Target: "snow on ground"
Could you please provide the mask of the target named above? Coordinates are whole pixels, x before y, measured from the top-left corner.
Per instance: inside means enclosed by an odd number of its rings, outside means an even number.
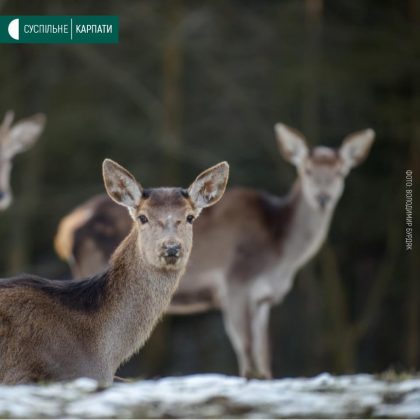
[[[25,385],[10,387],[0,385],[0,418],[60,417],[83,418],[169,418],[222,418],[226,417],[243,418],[272,418],[279,417],[312,418],[360,417],[365,418],[420,418],[420,377],[398,381],[384,381],[369,375],[361,375],[334,377],[328,374],[323,374],[313,378],[286,379],[267,381],[253,380],[249,381],[239,378],[212,374],[168,378],[157,380],[143,380],[131,383],[116,384],[105,390],[98,390],[95,382],[88,379],[81,379],[68,383],[60,383],[41,386]]]

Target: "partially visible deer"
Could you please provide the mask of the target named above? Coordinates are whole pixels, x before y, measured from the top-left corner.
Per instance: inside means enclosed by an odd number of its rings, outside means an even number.
[[[201,209],[215,204],[223,195],[228,177],[228,164],[221,163],[201,173],[187,190],[179,188],[165,188],[143,189],[128,171],[111,160],[104,160],[103,175],[108,196],[118,204],[127,208],[132,219],[132,228],[128,235],[113,254],[108,268],[104,273],[79,281],[57,281],[26,275],[0,280],[0,382],[8,384],[71,379],[82,376],[93,378],[103,385],[110,385],[117,367],[142,346],[168,305],[187,264],[192,245],[192,222],[199,216]]]
[[[23,152],[32,147],[44,129],[46,118],[44,114],[36,114],[28,118],[19,121],[13,125],[14,113],[8,110],[0,126],[0,210],[5,210],[12,203],[12,194],[10,184],[10,175],[12,167],[12,160],[16,154]]]
[[[369,129],[349,135],[338,150],[319,146],[309,151],[302,133],[279,123],[275,127],[280,154],[297,168],[298,177],[287,196],[278,197],[265,192],[242,188],[229,190],[218,207],[205,211],[195,227],[196,240],[188,268],[171,303],[169,313],[187,314],[216,309],[222,310],[226,330],[237,355],[241,376],[271,378],[268,327],[271,307],[282,301],[291,288],[296,272],[318,252],[325,240],[336,204],[343,192],[345,179],[351,168],[361,163],[368,153],[374,139],[374,131]],[[56,247],[58,254],[72,264],[74,276],[100,271],[106,265],[110,254],[128,228],[128,219],[105,197],[99,195],[78,208],[61,222],[56,239]]]

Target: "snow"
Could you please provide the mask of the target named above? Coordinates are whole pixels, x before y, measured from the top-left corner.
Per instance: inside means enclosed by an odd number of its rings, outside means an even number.
[[[83,378],[72,382],[41,385],[0,386],[0,418],[11,417],[28,418],[32,417],[91,418],[157,418],[161,417],[214,418],[232,417],[239,418],[272,418],[276,417],[313,418],[359,417],[380,418],[420,418],[420,377],[396,381],[387,381],[365,374],[334,377],[328,374],[322,374],[313,378],[282,379],[269,381],[255,380],[248,381],[241,378],[209,374],[180,377],[171,377],[158,380],[142,380],[130,383],[115,384],[106,390],[99,389],[94,381]]]

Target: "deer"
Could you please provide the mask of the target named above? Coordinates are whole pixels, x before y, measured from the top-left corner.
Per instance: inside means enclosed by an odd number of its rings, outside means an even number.
[[[10,176],[12,168],[12,159],[18,154],[27,150],[32,147],[40,136],[45,126],[46,118],[44,114],[39,113],[17,122],[13,126],[14,115],[14,111],[7,111],[3,120],[0,126],[0,211],[6,210],[11,205],[13,198],[10,183]]]
[[[231,188],[217,207],[205,210],[195,226],[195,245],[186,271],[166,313],[185,315],[214,310],[221,310],[225,328],[237,357],[241,376],[252,378],[272,378],[268,328],[271,307],[281,303],[292,287],[297,272],[318,253],[325,241],[334,211],[344,189],[345,180],[351,169],[361,163],[368,156],[375,134],[371,128],[348,135],[338,149],[322,146],[310,149],[302,133],[279,122],[274,127],[280,154],[285,160],[296,167],[297,177],[288,195],[280,197],[263,191],[242,187]],[[99,271],[106,265],[111,252],[128,230],[128,219],[105,196],[96,196],[77,208],[61,221],[55,241],[56,251],[62,258],[70,263],[74,277]]]
[[[0,382],[6,384],[18,384],[45,381],[62,381],[82,377],[92,378],[102,386],[111,385],[117,367],[143,346],[157,322],[165,311],[184,271],[192,248],[193,223],[203,209],[217,203],[223,195],[228,178],[229,167],[226,161],[210,168],[199,175],[188,189],[169,187],[144,189],[129,171],[114,161],[107,159],[103,163],[103,176],[106,192],[113,201],[127,210],[132,220],[131,230],[112,255],[108,268],[102,273],[77,281],[52,280],[24,274],[19,276],[0,280]]]

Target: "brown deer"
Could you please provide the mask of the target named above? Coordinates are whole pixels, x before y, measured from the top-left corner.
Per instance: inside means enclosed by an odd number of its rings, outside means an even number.
[[[230,189],[217,207],[205,211],[195,227],[196,241],[187,270],[172,300],[168,313],[188,314],[214,309],[222,310],[226,330],[237,355],[241,375],[267,378],[271,376],[268,331],[270,308],[281,301],[291,289],[296,272],[318,252],[326,237],[335,207],[344,189],[344,181],[351,168],[361,163],[368,153],[374,138],[374,131],[369,129],[349,135],[338,150],[325,147],[316,147],[310,151],[302,134],[282,124],[276,124],[275,128],[280,154],[297,168],[298,176],[287,197],[278,197],[265,192],[242,188]],[[72,264],[74,276],[100,271],[106,265],[109,255],[127,231],[129,220],[105,197],[99,196],[92,199],[62,220],[56,239],[57,252]]]
[[[36,142],[43,130],[45,125],[46,119],[45,115],[41,114],[36,114],[28,118],[19,121],[13,125],[14,113],[9,110],[5,115],[4,119],[0,126],[0,210],[4,210],[9,207],[12,201],[12,194],[10,184],[10,175],[12,167],[12,160],[16,154],[20,153],[30,148]]]
[[[199,216],[201,209],[215,204],[223,195],[228,177],[228,164],[223,162],[201,173],[188,189],[174,188],[143,189],[128,171],[111,160],[104,160],[103,173],[106,190],[112,200],[127,208],[132,219],[131,231],[112,255],[110,265],[104,273],[79,281],[58,281],[26,275],[0,280],[0,383],[13,384],[41,381],[67,380],[82,376],[93,378],[103,385],[109,385],[118,366],[142,346],[168,305],[187,264],[192,245],[192,222]]]

